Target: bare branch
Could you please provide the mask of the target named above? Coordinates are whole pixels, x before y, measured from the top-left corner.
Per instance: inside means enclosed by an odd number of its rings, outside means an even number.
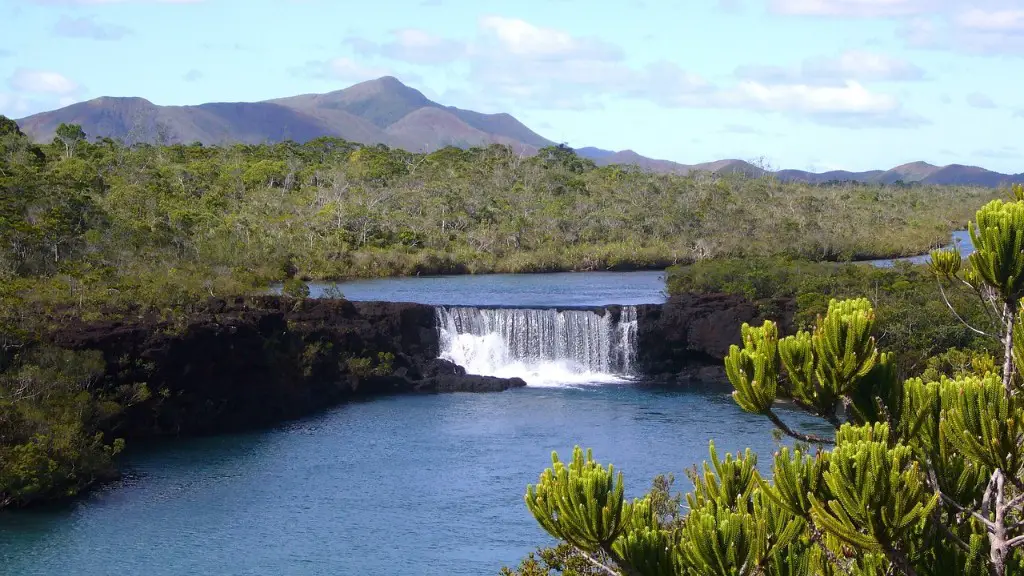
[[[990,529],[994,529],[994,524],[984,516],[973,510],[967,509],[945,494],[940,491],[939,493],[942,500],[954,508],[959,512],[970,515]]]
[[[958,313],[949,300],[940,279],[937,283],[944,302],[959,322],[960,322],[970,330],[980,335],[992,338],[998,341],[1002,341],[999,337],[988,333],[974,327],[969,323]]]
[[[773,411],[769,410],[766,415],[782,432],[791,437],[804,442],[818,444],[827,444],[831,445],[835,443],[834,440],[810,434],[805,434],[794,431],[777,416]]]

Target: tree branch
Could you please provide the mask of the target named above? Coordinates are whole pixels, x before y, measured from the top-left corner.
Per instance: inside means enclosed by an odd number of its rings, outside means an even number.
[[[958,313],[949,300],[940,279],[937,283],[943,300],[956,319],[970,330],[980,335],[992,338],[1001,341],[999,337],[980,330],[974,327],[969,323]]]
[[[959,512],[969,514],[977,520],[985,525],[989,529],[994,529],[995,527],[991,521],[981,514],[975,511],[965,508],[957,503],[957,502],[940,491],[938,491],[942,500],[954,508]]]
[[[577,552],[592,565],[606,574],[610,576],[622,576],[622,575],[598,560],[587,553],[577,548]]]
[[[835,443],[832,439],[825,438],[815,435],[799,433],[793,430],[787,425],[770,409],[766,414],[770,421],[784,433],[791,437],[804,442],[818,444],[827,444],[831,445]]]

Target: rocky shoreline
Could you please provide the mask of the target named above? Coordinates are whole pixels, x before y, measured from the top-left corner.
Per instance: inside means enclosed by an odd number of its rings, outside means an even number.
[[[77,320],[62,324],[48,338],[51,343],[66,349],[100,351],[108,368],[97,386],[109,390],[145,382],[153,396],[129,407],[110,432],[129,439],[216,433],[265,426],[312,413],[350,399],[384,394],[501,391],[527,385],[521,380],[471,375],[455,364],[440,359],[434,307],[420,304],[260,296],[229,300],[211,299],[187,317],[174,323],[156,319],[136,319],[87,323]],[[725,379],[721,363],[730,345],[739,342],[741,324],[763,322],[765,306],[731,294],[676,295],[662,305],[637,305],[638,327],[637,368],[643,381],[676,386]],[[792,320],[792,302],[779,301],[766,308],[779,311],[772,317],[787,326]],[[622,307],[609,305],[605,310],[617,317]]]
[[[350,399],[396,393],[487,392],[525,386],[524,380],[468,375],[457,365],[438,359],[438,341],[433,308],[426,305],[263,296],[228,300],[213,299],[178,323],[147,319],[87,323],[75,321],[63,325],[49,336],[50,343],[71,350],[96,350],[102,353],[107,369],[97,386],[110,390],[145,382],[152,397],[127,408],[110,433],[130,439],[208,434],[266,426],[312,413]]]
[[[500,378],[467,374],[464,368],[441,359],[434,306],[386,302],[353,302],[341,299],[301,299],[282,296],[259,296],[233,299],[213,299],[172,320],[148,316],[89,322],[74,318],[58,323],[44,339],[46,344],[67,350],[99,352],[106,368],[90,387],[99,394],[143,386],[149,393],[128,404],[101,430],[108,439],[121,438],[134,445],[152,440],[223,433],[267,427],[315,413],[347,401],[384,395],[460,392],[497,392],[527,386],[520,378]],[[636,368],[641,386],[702,387],[726,384],[722,360],[731,345],[740,342],[740,327],[745,321],[756,325],[769,317],[781,323],[783,331],[790,330],[795,305],[789,301],[752,303],[738,296],[719,294],[675,295],[662,305],[636,305],[638,323]],[[622,306],[594,309],[618,319]]]

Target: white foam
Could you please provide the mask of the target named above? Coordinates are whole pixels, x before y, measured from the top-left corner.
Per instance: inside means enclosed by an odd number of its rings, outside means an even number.
[[[636,310],[632,307],[623,308],[621,325],[613,327],[609,314],[599,314],[589,311],[569,311],[510,309],[442,308],[437,309],[441,357],[465,368],[467,373],[501,377],[519,377],[534,387],[558,387],[627,382],[635,356],[636,336]]]

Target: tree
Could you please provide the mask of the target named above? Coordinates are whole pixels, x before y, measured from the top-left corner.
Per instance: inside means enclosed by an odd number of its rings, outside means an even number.
[[[756,468],[757,457],[749,451],[720,459],[711,443],[710,462],[689,474],[694,488],[686,497],[689,512],[670,525],[651,513],[652,493],[627,501],[622,476],[578,447],[567,464],[553,455],[552,464],[526,492],[526,506],[544,530],[559,540],[566,555],[584,557],[594,574],[635,575],[720,575],[875,574],[1004,576],[1024,571],[1024,404],[1019,367],[1024,356],[1024,187],[1016,186],[1013,201],[994,200],[980,209],[969,228],[977,250],[964,263],[956,250],[933,250],[930,260],[944,299],[951,283],[972,291],[991,308],[994,327],[985,332],[1003,343],[1003,365],[981,362],[951,377],[932,370],[932,376],[899,380],[891,355],[876,348],[874,309],[868,299],[833,300],[812,329],[781,337],[775,323],[742,327],[740,344],[732,346],[724,362],[736,403],[745,411],[766,416],[781,432],[798,440],[794,448],[780,448],[765,477]],[[832,425],[835,433],[824,437],[794,431],[773,408],[783,398]],[[533,557],[521,566],[522,574],[547,574],[558,562],[540,567]]]
[[[86,135],[81,126],[77,124],[71,124],[61,123],[56,130],[55,140],[62,144],[65,150],[65,157],[69,158],[73,157],[75,150],[79,143],[86,140]]]
[[[23,134],[15,121],[3,115],[0,115],[0,136],[13,135],[22,136]]]

